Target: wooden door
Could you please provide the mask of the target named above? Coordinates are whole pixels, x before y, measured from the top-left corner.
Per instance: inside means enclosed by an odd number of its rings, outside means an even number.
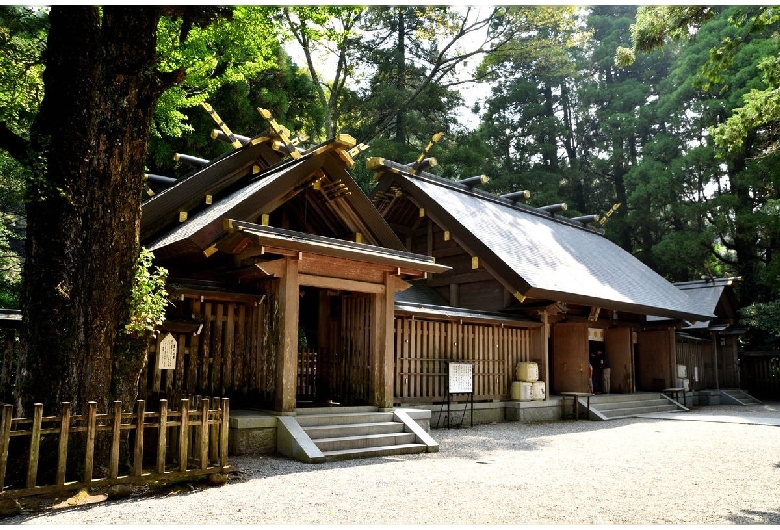
[[[372,295],[354,294],[343,297],[341,327],[339,350],[340,366],[336,367],[336,371],[342,374],[339,382],[341,390],[340,394],[344,404],[357,405],[369,403],[371,394],[370,383],[370,369],[371,351],[373,346],[372,333],[373,302]]]
[[[609,328],[605,330],[605,354],[609,362],[611,369],[611,393],[634,393],[633,362],[632,334],[630,328]]]
[[[558,393],[567,391],[582,392],[589,392],[589,375],[587,329],[585,325],[577,323],[557,323],[552,326],[553,344],[553,379],[555,386],[549,393]]]

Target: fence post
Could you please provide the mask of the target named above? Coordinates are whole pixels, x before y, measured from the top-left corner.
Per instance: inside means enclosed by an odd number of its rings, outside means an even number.
[[[42,416],[42,411],[43,405],[40,403],[35,403],[33,421],[31,430],[29,459],[28,464],[28,470],[26,487],[31,488],[35,486],[37,474],[39,451],[40,436]]]
[[[222,468],[227,467],[228,463],[228,440],[229,418],[229,398],[222,398],[222,411],[220,435],[221,435],[220,446],[220,462]]]
[[[209,433],[208,417],[209,411],[209,398],[204,398],[201,403],[200,448],[199,446],[200,458],[200,465],[201,469],[206,469],[208,466],[208,455]]]
[[[3,491],[8,458],[11,426],[13,410],[13,406],[9,404],[4,404],[2,410],[2,419],[0,422],[0,491]]]
[[[96,412],[97,402],[93,401],[89,401],[87,404],[87,422],[86,445],[84,480],[85,483],[90,483],[92,479],[94,460],[94,449],[96,433]]]
[[[63,485],[65,481],[67,455],[69,435],[71,414],[71,406],[70,402],[62,402],[61,407],[60,434],[58,452],[58,462],[56,476],[56,485]]]
[[[166,399],[160,399],[159,416],[158,440],[157,455],[157,474],[165,474],[166,446],[168,403]]]
[[[181,399],[181,422],[179,440],[179,465],[180,471],[186,471],[187,467],[189,436],[189,399]]]
[[[133,476],[139,476],[142,474],[143,466],[143,445],[145,404],[144,400],[137,400],[136,419],[136,431],[134,457]]]
[[[121,423],[122,417],[122,401],[114,401],[113,406],[112,440],[109,468],[109,478],[116,479],[118,476],[120,449]]]
[[[212,405],[215,409],[210,412],[210,419],[213,411],[213,420],[209,429],[209,463],[215,463],[219,462],[219,443],[220,429],[219,416],[221,404],[220,398],[214,398]]]

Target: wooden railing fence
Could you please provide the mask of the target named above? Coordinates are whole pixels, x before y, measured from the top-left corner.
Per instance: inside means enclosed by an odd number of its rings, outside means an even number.
[[[230,469],[228,462],[229,400],[225,398],[213,400],[216,406],[212,409],[208,398],[181,399],[179,411],[169,409],[167,400],[161,398],[158,412],[146,412],[144,400],[137,400],[134,413],[123,413],[121,401],[114,402],[112,413],[97,414],[97,402],[89,401],[85,415],[71,415],[71,403],[61,403],[60,416],[43,416],[43,404],[34,404],[33,418],[12,418],[12,405],[3,405],[0,420],[0,498],[6,497],[15,498],[33,495],[57,493],[87,487],[167,481],[191,478],[216,473],[227,473]],[[11,438],[29,437],[26,478],[23,484],[6,485]],[[39,484],[38,470],[42,436],[58,436],[57,465],[53,483]],[[66,481],[66,465],[68,461],[69,439],[75,433],[85,433],[85,447],[83,469],[79,470],[80,479]],[[95,442],[99,432],[111,433],[110,455],[97,455],[109,465],[105,476],[95,477]],[[121,432],[131,430],[132,445],[129,449],[132,463],[128,474],[119,476]],[[145,438],[151,434],[156,434],[155,446],[156,458],[153,468],[144,468]]]

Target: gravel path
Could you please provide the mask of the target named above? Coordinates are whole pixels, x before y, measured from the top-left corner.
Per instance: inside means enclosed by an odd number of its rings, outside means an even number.
[[[4,524],[560,524],[780,524],[780,428],[775,426],[705,421],[684,421],[631,418],[605,422],[571,421],[534,424],[503,423],[448,430],[442,428],[431,433],[440,443],[440,453],[402,456],[310,465],[276,457],[234,457],[229,460],[236,471],[223,487],[188,486],[84,506],[27,513],[2,520]],[[747,407],[712,406],[695,409],[687,414],[780,418],[780,402]]]

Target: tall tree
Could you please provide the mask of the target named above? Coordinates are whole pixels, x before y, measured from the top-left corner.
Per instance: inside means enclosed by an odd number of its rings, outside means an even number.
[[[51,407],[61,401],[72,401],[79,412],[90,399],[104,404],[116,398],[131,404],[136,394],[138,375],[145,361],[144,332],[134,332],[133,289],[139,256],[138,234],[146,152],[155,109],[164,119],[158,121],[162,128],[186,127],[177,108],[203,99],[227,78],[235,77],[237,70],[256,68],[263,56],[234,57],[237,68],[224,68],[227,52],[218,48],[231,37],[224,25],[214,23],[210,33],[199,29],[233,14],[231,9],[190,7],[56,7],[51,8],[46,46],[42,56],[44,96],[27,132],[3,114],[0,124],[0,147],[26,170],[28,225],[22,296],[23,323],[22,342],[26,351],[26,396]],[[218,71],[209,70],[182,46],[192,33],[202,50],[216,49],[224,67]],[[168,88],[181,85],[188,67],[194,73],[189,88],[158,104]],[[207,65],[212,54],[202,53]]]
[[[774,304],[780,288],[778,275],[777,194],[778,183],[775,169],[778,163],[776,125],[780,115],[777,111],[777,89],[780,84],[777,67],[778,43],[775,34],[778,19],[775,7],[714,8],[697,6],[690,7],[642,8],[632,29],[633,48],[620,50],[618,61],[630,62],[638,52],[665,46],[672,39],[685,42],[684,53],[693,49],[702,39],[709,42],[706,57],[688,64],[689,71],[699,71],[704,114],[710,114],[708,137],[703,140],[718,148],[713,155],[711,190],[706,199],[706,218],[716,235],[711,252],[731,271],[745,279],[739,285],[742,305],[760,304],[749,309],[755,315],[756,308],[768,302]],[[777,314],[767,307],[766,314]]]
[[[491,95],[485,103],[481,129],[499,157],[499,173],[491,183],[491,189],[501,193],[521,189],[532,190],[531,203],[541,205],[563,200],[579,212],[588,208],[584,188],[582,135],[578,132],[583,126],[576,87],[580,74],[584,69],[583,56],[586,34],[581,28],[583,11],[572,7],[536,6],[507,8],[501,20],[513,38],[486,56],[480,67],[480,72],[493,82]]]

